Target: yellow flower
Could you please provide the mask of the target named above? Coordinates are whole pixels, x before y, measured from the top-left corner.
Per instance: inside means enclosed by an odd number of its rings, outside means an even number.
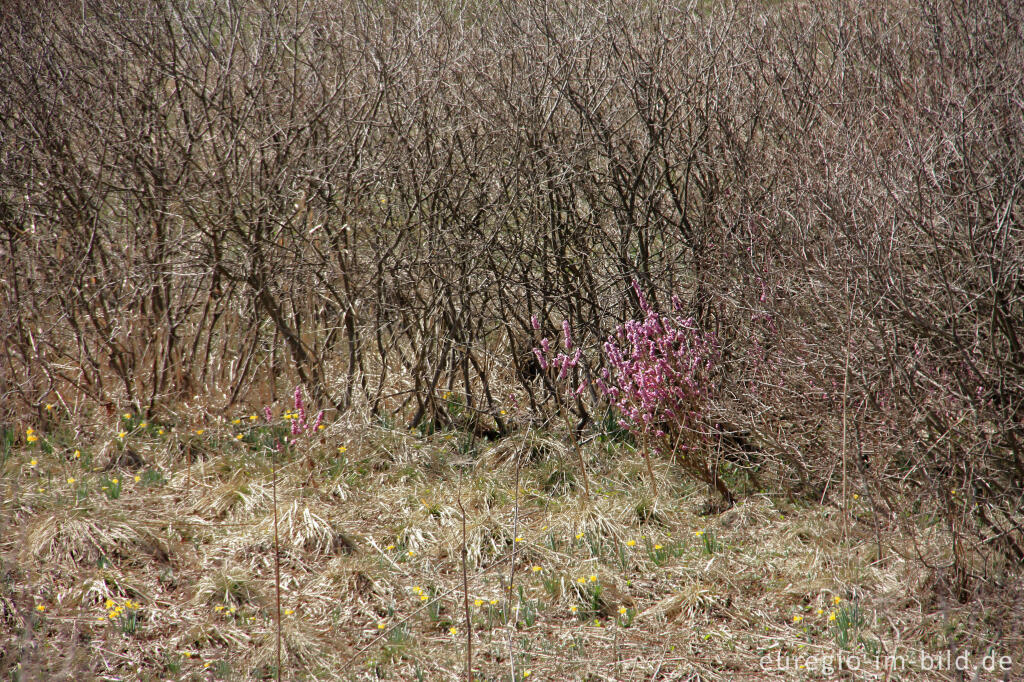
[[[654,547],[655,550],[659,550],[663,549],[663,546],[660,544],[655,544]]]
[[[828,619],[830,622],[836,620],[836,614],[834,611],[830,611],[829,614]]]
[[[525,670],[523,674],[523,678],[526,678],[531,676],[532,672],[532,670]]]
[[[232,606],[228,609],[229,613],[235,613],[237,609],[236,608],[235,606]]]
[[[38,437],[34,435],[28,435],[26,439],[28,443],[36,442],[38,439]]]
[[[77,480],[73,477],[69,477],[67,480],[68,484],[73,485],[76,481]]]
[[[700,537],[704,535],[704,531],[703,530],[699,530],[694,534],[698,537]]]
[[[46,403],[45,408],[48,412],[54,408],[54,404],[47,404]]]
[[[232,423],[233,424],[237,425],[241,423],[241,419],[239,418],[237,418],[233,420]]]
[[[26,429],[26,435],[29,436],[30,436],[35,432],[33,428],[30,427]]]
[[[490,606],[491,605],[495,605],[499,602],[498,601],[497,599],[493,599],[489,601]]]
[[[148,426],[148,423],[146,422],[142,422],[138,425],[142,428],[144,428]]]
[[[38,487],[38,492],[41,493],[45,493],[45,488],[41,487],[39,489]]]
[[[183,657],[187,659],[191,657],[191,652],[187,651],[183,651],[182,654]]]
[[[839,604],[841,601],[841,597],[840,597],[837,595],[833,597],[833,601],[835,604]]]
[[[110,481],[115,485],[119,483],[119,479],[115,478]]]
[[[29,463],[30,467],[36,467],[38,462],[37,461],[37,460],[33,458]]]
[[[859,494],[854,493],[853,495],[853,499],[856,500],[860,499],[859,498]]]
[[[118,613],[114,611],[111,611],[108,615],[108,619],[113,620],[117,618],[118,617]]]
[[[501,415],[506,415],[506,410],[503,409],[499,411]]]
[[[339,446],[338,448],[338,452],[343,454],[344,453],[348,450],[347,449],[345,446]]]
[[[257,420],[257,416],[255,415],[250,415],[249,418],[250,421],[255,421]]]
[[[198,429],[194,432],[198,435],[202,435],[204,433],[204,429]]]
[[[574,605],[570,607],[570,612],[574,614],[577,613],[578,609],[577,606]]]
[[[584,534],[581,532],[577,534],[576,534],[575,538],[578,540],[582,538]]]
[[[408,556],[411,557],[415,555],[415,552],[412,550],[408,550],[407,553]]]
[[[124,419],[131,419],[132,416],[131,413],[124,413],[123,416]]]
[[[598,578],[597,577],[596,575],[590,575],[590,582],[596,582]]]
[[[386,625],[383,621],[378,623],[377,628],[378,630],[382,630],[386,628]]]
[[[79,450],[75,450],[73,454],[73,456],[75,459],[79,459],[81,457],[81,453]]]
[[[396,547],[395,546],[394,544],[390,544],[386,546],[386,550],[392,550]]]
[[[158,431],[158,435],[164,435],[164,433],[165,433],[163,429],[159,429]]]
[[[428,596],[423,594],[421,594],[420,597],[420,601],[426,601],[428,600]]]
[[[457,635],[458,631],[459,630],[455,627],[453,626],[449,628],[449,630],[450,634],[455,635]]]
[[[104,607],[109,610],[115,606],[115,602],[111,599],[108,598],[104,603]]]
[[[579,584],[584,584],[586,581],[587,580],[583,577],[579,577],[576,582]]]
[[[294,610],[292,609],[286,609],[284,613],[286,615],[290,615],[294,614]]]
[[[220,612],[224,610],[225,607],[223,605],[219,605],[215,606],[215,612]]]
[[[601,620],[595,619],[594,623],[595,627],[601,627],[601,622],[599,621]]]
[[[636,545],[636,541],[631,539],[632,540],[627,541],[627,546],[632,547]]]
[[[543,525],[541,529],[542,530],[547,530],[548,528],[548,526],[547,525]]]
[[[477,607],[479,607],[483,605],[483,600],[481,599],[475,599],[474,604]]]
[[[532,572],[536,573],[541,571],[542,570],[541,566],[537,565],[536,565],[531,568]]]
[[[42,604],[40,604],[36,606],[36,610],[40,612],[44,612],[46,610],[46,606]]]
[[[627,613],[627,608],[625,607],[620,607],[618,611],[618,613],[623,615]]]
[[[516,542],[520,542],[524,539],[520,536],[517,536],[514,541]]]
[[[321,424],[319,425],[318,426],[318,430],[323,430],[325,429],[325,425]]]
[[[243,438],[243,434],[238,434],[235,436],[236,440],[242,440]]]
[[[816,611],[817,616],[818,615],[822,615],[824,613],[823,609],[819,608]]]
[[[799,623],[803,620],[803,616],[799,615],[795,615],[793,618],[793,622],[795,623]]]
[[[117,434],[117,436],[118,438],[123,439],[127,436],[127,432],[122,431]]]

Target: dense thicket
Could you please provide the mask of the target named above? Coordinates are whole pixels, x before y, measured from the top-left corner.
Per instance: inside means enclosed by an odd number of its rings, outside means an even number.
[[[718,446],[746,449],[746,461],[773,470],[786,488],[817,499],[832,498],[850,479],[869,487],[882,526],[913,498],[939,513],[954,541],[960,585],[971,570],[967,552],[1024,562],[1024,215],[1020,200],[1024,178],[1024,6],[1011,0],[765,3],[497,2],[261,2],[84,0],[80,3],[10,3],[0,22],[0,312],[2,403],[7,419],[53,402],[155,411],[198,393],[229,405],[270,403],[284,387],[303,382],[321,405],[446,425],[453,420],[441,395],[450,391],[499,434],[511,427],[500,411],[514,397],[540,413],[553,406],[532,355],[532,314],[552,336],[567,318],[588,354],[580,368],[591,376],[601,367],[600,343],[615,326],[640,314],[630,283],[634,278],[662,310],[671,294],[722,345],[710,428],[719,430]],[[606,408],[594,390],[572,406],[583,421]]]

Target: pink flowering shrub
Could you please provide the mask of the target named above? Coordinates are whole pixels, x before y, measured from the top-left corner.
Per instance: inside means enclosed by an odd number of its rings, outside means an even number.
[[[613,331],[603,346],[607,364],[597,386],[620,413],[619,424],[643,444],[645,458],[648,444],[657,452],[678,456],[686,469],[718,490],[728,503],[732,501],[731,494],[712,469],[700,444],[705,438],[706,408],[713,389],[711,375],[720,356],[714,334],[701,332],[692,318],[663,316],[651,308],[635,280],[633,286],[645,316],[643,320],[630,320]],[[681,308],[677,297],[672,298],[677,311]]]

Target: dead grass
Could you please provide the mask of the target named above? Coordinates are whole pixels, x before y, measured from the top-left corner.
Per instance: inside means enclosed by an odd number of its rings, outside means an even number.
[[[593,441],[585,447],[593,495],[584,501],[571,454],[555,434],[525,431],[497,443],[471,442],[466,434],[420,434],[349,424],[335,426],[281,455],[277,488],[281,557],[283,679],[456,679],[463,674],[465,643],[462,610],[460,496],[467,515],[467,566],[474,627],[474,666],[477,679],[830,679],[835,676],[796,667],[809,656],[860,655],[862,670],[848,679],[873,679],[875,654],[907,657],[896,679],[952,679],[951,673],[921,670],[919,654],[994,650],[1013,659],[1011,678],[1023,672],[1020,602],[1002,602],[999,594],[964,604],[934,595],[942,579],[913,559],[910,541],[888,526],[880,557],[870,510],[863,500],[852,501],[851,536],[844,542],[839,510],[754,493],[717,517],[700,517],[705,495],[663,462],[656,462],[660,495],[652,496],[641,464],[627,447]],[[270,469],[263,426],[245,424],[246,441],[232,438],[238,427],[226,423],[131,441],[147,467],[105,472],[61,448],[47,454],[33,444],[16,448],[4,465],[0,600],[3,644],[0,667],[10,679],[245,679],[273,677],[276,646]],[[916,545],[937,563],[947,551],[942,535],[922,525]],[[137,629],[109,617],[110,603],[139,602]],[[117,500],[99,487],[110,476],[124,482]],[[185,440],[210,455],[189,460],[180,456]],[[99,439],[72,445],[87,455],[108,447]],[[838,625],[852,619],[846,640]],[[516,487],[515,459],[523,464]]]

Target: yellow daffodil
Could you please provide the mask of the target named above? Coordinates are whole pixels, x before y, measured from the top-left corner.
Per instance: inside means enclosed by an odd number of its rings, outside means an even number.
[[[30,467],[36,467],[38,462],[37,461],[37,460],[33,458],[29,463]]]
[[[67,481],[69,485],[73,485],[76,481],[77,480],[73,477],[69,477],[67,480]]]
[[[38,437],[34,435],[28,435],[26,439],[26,441],[30,443],[38,441]]]
[[[659,550],[663,549],[663,546],[660,544],[655,544],[654,547],[655,550]]]
[[[250,415],[249,418],[250,421],[255,421],[257,420],[257,416],[255,415]]]
[[[204,431],[204,429],[198,429],[194,432],[198,435],[203,435]]]
[[[241,423],[241,419],[239,418],[237,418],[233,420],[232,423],[233,424],[237,425]]]
[[[124,419],[131,419],[132,416],[131,413],[124,413],[123,416]]]
[[[793,618],[793,622],[795,623],[799,623],[803,620],[803,616],[799,615],[795,615]]]
[[[833,601],[835,604],[839,604],[842,600],[840,599],[842,598],[837,595],[833,597]]]
[[[832,610],[829,614],[828,619],[830,622],[836,620],[836,613]]]
[[[382,630],[386,628],[386,624],[383,622],[379,622],[377,626],[378,631],[379,630]]]
[[[632,547],[633,547],[636,545],[636,541],[631,539],[632,540],[627,541],[627,546]]]
[[[493,599],[489,601],[490,606],[491,605],[495,605],[499,602],[498,601],[497,599]]]
[[[286,609],[284,613],[286,615],[290,615],[294,614],[294,610],[292,609]]]
[[[598,579],[596,575],[590,575],[590,582],[597,582],[597,578]]]
[[[75,459],[79,459],[81,456],[81,451],[76,449],[73,454],[73,456]]]
[[[338,448],[338,452],[343,454],[344,453],[348,450],[347,449],[345,446],[339,446]]]
[[[46,606],[42,604],[40,604],[36,606],[36,610],[40,612],[44,612],[46,610]]]
[[[54,408],[54,404],[47,404],[46,403],[45,408],[48,412]]]
[[[531,571],[535,573],[539,572],[543,569],[538,565],[534,565],[536,566],[531,567]]]
[[[122,431],[118,433],[117,436],[119,439],[123,439],[127,436],[127,432]]]
[[[451,635],[457,635],[458,631],[459,630],[455,627],[453,626],[449,628],[449,631]]]

